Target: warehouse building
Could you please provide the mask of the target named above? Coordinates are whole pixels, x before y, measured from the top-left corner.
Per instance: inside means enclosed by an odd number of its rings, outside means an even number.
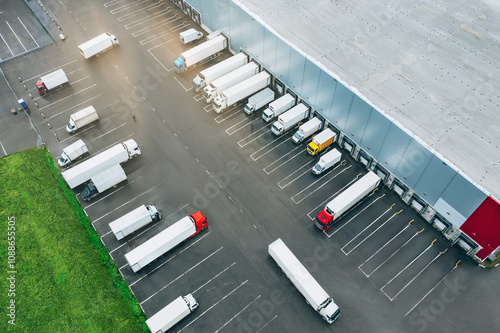
[[[499,36],[500,6],[491,0],[455,1],[444,0],[409,2],[405,1],[293,0],[244,0],[171,0],[188,15],[210,31],[220,30],[230,37],[230,48],[235,52],[244,51],[274,76],[273,86],[278,92],[295,94],[305,102],[339,134],[339,145],[383,179],[386,186],[395,192],[453,244],[457,244],[478,261],[494,258],[500,249],[500,185],[500,161],[499,92]]]

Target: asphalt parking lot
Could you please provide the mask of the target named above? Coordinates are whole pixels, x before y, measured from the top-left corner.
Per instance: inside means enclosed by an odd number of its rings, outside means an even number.
[[[478,299],[476,295],[488,296],[486,291],[495,272],[481,270],[459,249],[450,246],[433,227],[421,218],[392,191],[382,186],[337,222],[327,233],[314,227],[314,218],[331,198],[368,171],[335,143],[344,163],[317,178],[310,171],[318,158],[306,154],[307,141],[297,146],[291,140],[294,129],[277,138],[271,131],[271,125],[261,120],[261,111],[249,116],[243,112],[241,102],[217,115],[190,86],[198,72],[231,55],[227,50],[220,57],[186,73],[176,75],[172,64],[180,53],[202,41],[186,46],[179,41],[177,33],[192,27],[201,29],[170,1],[102,1],[85,4],[71,3],[59,8],[59,20],[69,37],[63,46],[47,48],[25,56],[22,62],[8,62],[3,68],[16,93],[28,101],[32,117],[55,158],[76,139],[83,139],[92,156],[117,143],[133,138],[139,145],[143,155],[122,165],[129,180],[104,193],[89,203],[81,203],[148,318],[180,295],[192,293],[201,307],[174,327],[173,332],[416,332],[493,331],[500,323],[491,320],[498,298]],[[305,302],[302,296],[285,277],[267,253],[267,245],[280,237],[342,309],[335,324],[327,325]],[[125,254],[181,218],[199,210],[207,216],[209,227],[137,273],[133,272],[124,258]],[[137,207],[152,202],[163,214],[162,219],[118,242],[109,227],[109,223]],[[120,46],[88,61],[79,55],[76,45],[101,33],[103,29],[115,34],[120,41]],[[40,76],[62,67],[71,83],[41,98],[36,92],[35,83]],[[70,114],[93,104],[99,115],[99,121],[72,135],[64,129]]]

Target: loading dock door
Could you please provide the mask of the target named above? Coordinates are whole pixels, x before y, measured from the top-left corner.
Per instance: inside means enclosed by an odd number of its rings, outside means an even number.
[[[199,25],[201,25],[201,16],[199,12],[194,9],[192,9],[192,19]]]
[[[361,150],[360,150],[358,155],[358,159],[361,163],[367,167],[369,166],[372,160],[365,151]]]
[[[374,169],[374,171],[382,180],[385,183],[386,180],[389,175],[389,174],[381,165],[377,163],[377,164]]]
[[[285,86],[279,79],[275,78],[274,83],[274,87],[276,91],[279,95],[283,95],[285,90]]]
[[[346,135],[345,136],[344,134],[343,140],[342,147],[347,150],[351,155],[354,149],[355,145]]]

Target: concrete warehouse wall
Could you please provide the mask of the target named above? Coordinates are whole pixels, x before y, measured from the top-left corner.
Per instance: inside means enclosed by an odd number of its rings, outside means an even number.
[[[428,220],[433,220],[434,212],[427,204],[436,208],[440,220],[446,219],[457,227],[461,226],[464,222],[488,196],[460,172],[451,166],[422,142],[383,114],[383,110],[378,110],[361,96],[357,95],[316,60],[306,56],[307,50],[300,51],[293,45],[293,41],[285,41],[274,34],[266,24],[257,17],[253,17],[238,5],[230,0],[173,0],[172,2],[185,8],[185,12],[200,13],[202,24],[211,30],[223,30],[230,38],[231,48],[235,51],[244,50],[259,62],[289,88],[294,91],[345,135],[341,135],[340,144],[346,148],[352,147],[351,154],[357,158],[366,160],[378,174],[385,177],[386,184],[391,187],[398,183],[404,191],[403,199],[419,209]]]

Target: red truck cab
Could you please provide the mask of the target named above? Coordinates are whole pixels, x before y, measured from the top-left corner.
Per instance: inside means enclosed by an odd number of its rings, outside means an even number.
[[[329,213],[326,207],[317,215],[315,223],[318,228],[328,231],[333,221],[334,216]]]
[[[193,221],[195,223],[196,231],[196,232],[189,237],[190,238],[194,236],[200,232],[202,230],[208,227],[208,225],[206,217],[199,211],[195,213],[190,215],[190,217]]]
[[[36,84],[37,92],[38,90],[39,95],[43,95],[43,94],[47,93],[47,89],[44,83],[40,80],[38,80]]]

